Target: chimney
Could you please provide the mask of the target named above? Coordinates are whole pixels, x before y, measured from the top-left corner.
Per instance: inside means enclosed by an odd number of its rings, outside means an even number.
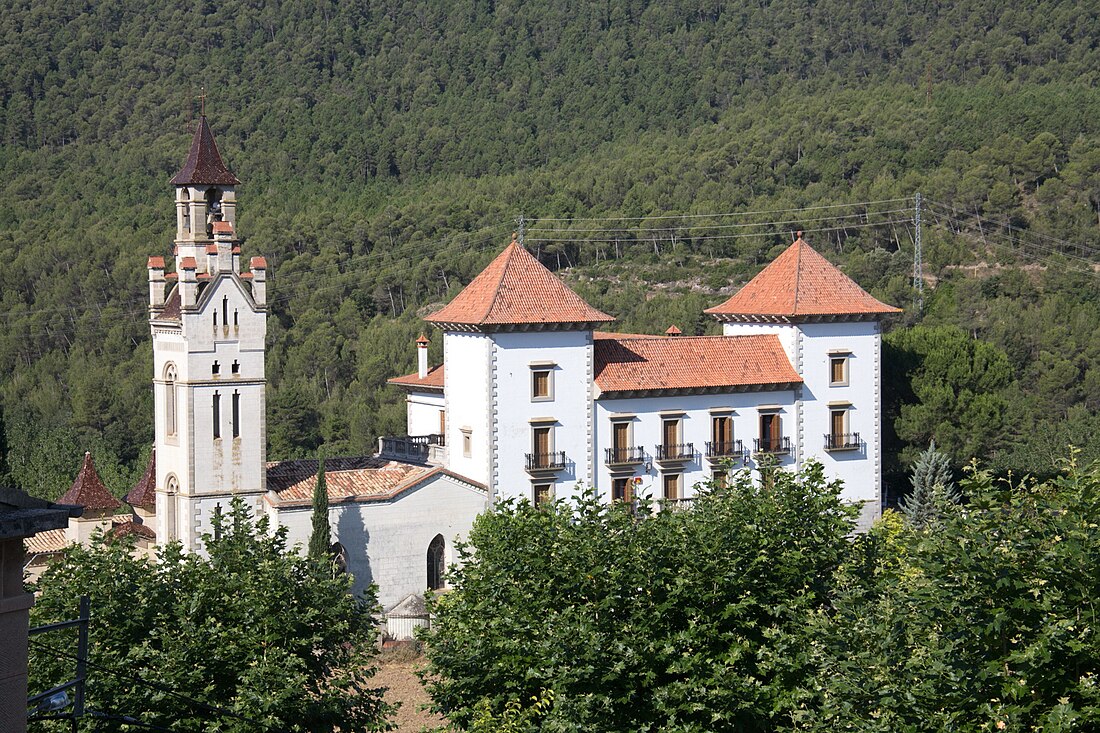
[[[152,307],[160,307],[164,302],[166,289],[165,272],[165,266],[164,257],[149,257],[147,261],[149,285],[149,305]]]
[[[233,225],[227,221],[217,221],[212,224],[217,260],[217,269],[211,272],[212,276],[215,272],[230,271],[232,266],[232,256],[234,233]]]
[[[262,306],[266,306],[266,262],[265,258],[260,256],[250,258],[250,268],[252,275],[252,290],[253,298],[257,305]]]
[[[179,285],[181,297],[181,307],[186,308],[194,306],[197,300],[197,295],[198,285],[196,276],[197,264],[195,258],[189,256],[181,258],[179,265]]]
[[[682,335],[682,331],[675,325],[672,325],[666,330],[665,335],[670,337],[674,337]]]
[[[424,334],[421,334],[416,342],[417,346],[418,364],[418,378],[423,379],[427,376],[428,370],[428,349],[429,341]]]
[[[205,272],[214,277],[218,271],[218,247],[214,244],[206,245],[205,252],[206,250]]]

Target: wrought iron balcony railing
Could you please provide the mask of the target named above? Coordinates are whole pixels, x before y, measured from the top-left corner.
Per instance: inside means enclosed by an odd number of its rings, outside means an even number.
[[[540,453],[530,453],[526,454],[526,470],[530,472],[543,471],[554,471],[564,469],[566,461],[564,451],[556,451],[558,452]]]
[[[644,461],[645,457],[644,449],[639,446],[627,446],[629,447],[609,448],[605,449],[605,460],[608,465],[631,465],[640,463]]]
[[[862,443],[858,432],[850,433],[837,433],[824,435],[825,443],[825,450],[855,450],[862,447]]]
[[[695,454],[693,443],[677,443],[675,444],[669,444],[657,445],[655,452],[656,460],[668,462],[673,461],[689,461],[693,459]]]
[[[706,442],[706,454],[708,458],[715,459],[731,458],[735,460],[743,460],[745,452],[742,440],[734,440],[730,441]]]
[[[791,452],[790,437],[782,437],[777,439],[763,438],[754,439],[754,452],[765,454],[788,454]]]

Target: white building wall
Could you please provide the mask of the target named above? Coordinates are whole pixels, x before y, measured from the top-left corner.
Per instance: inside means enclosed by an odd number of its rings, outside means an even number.
[[[863,524],[874,520],[881,513],[880,461],[881,399],[880,324],[876,321],[809,323],[799,326],[802,333],[803,419],[805,439],[803,458],[813,457],[824,465],[827,477],[842,479],[844,483],[843,498],[848,501],[864,503]],[[859,432],[862,446],[856,450],[825,450],[824,436],[830,432],[830,406],[843,408],[843,403],[849,403],[847,432]],[[846,386],[830,386],[829,362],[832,355],[846,355],[848,359],[848,377]]]
[[[593,376],[592,331],[540,331],[493,334],[493,360],[495,419],[494,471],[490,486],[490,494],[498,498],[521,497],[531,498],[534,483],[552,483],[555,497],[576,495],[578,482],[591,483],[592,421],[591,387]],[[533,429],[536,424],[552,426],[551,448],[552,452],[565,451],[565,470],[534,475],[526,471],[526,455],[533,452]],[[551,364],[551,399],[535,399],[532,394],[532,366],[544,366]],[[454,455],[455,447],[449,446],[450,455]]]
[[[635,489],[635,495],[660,499],[663,495],[663,473],[681,473],[682,496],[691,497],[695,495],[694,485],[711,479],[715,467],[721,465],[706,458],[706,442],[712,440],[712,417],[718,413],[732,416],[734,440],[740,440],[751,454],[746,464],[738,460],[733,462],[732,469],[747,468],[755,470],[757,464],[751,455],[753,439],[759,437],[759,406],[768,406],[781,415],[783,436],[791,436],[794,426],[795,396],[792,390],[763,392],[600,399],[596,401],[596,457],[599,464],[597,488],[601,497],[610,500],[613,477],[636,476],[643,478],[642,484]],[[633,434],[631,445],[644,448],[645,461],[631,470],[612,469],[606,463],[606,449],[613,447],[613,424],[622,420],[629,415]],[[663,442],[663,418],[667,416],[681,419],[681,442],[693,444],[695,455],[692,461],[659,463],[656,459],[656,447]],[[792,456],[778,456],[780,466],[793,466]]]
[[[424,593],[427,587],[427,549],[437,534],[445,539],[445,556],[448,567],[458,561],[454,541],[466,538],[475,518],[486,509],[486,493],[445,475],[438,475],[426,483],[389,501],[338,504],[329,507],[333,541],[339,541],[347,551],[349,572],[354,576],[353,592],[359,594],[372,583],[378,583],[379,601],[383,609],[388,609],[412,593]],[[271,509],[276,520],[288,529],[288,541],[301,545],[301,552],[305,553],[311,531],[311,507]]]
[[[440,433],[440,412],[445,410],[445,401],[443,392],[411,392],[406,396],[407,414],[407,434],[411,436],[422,436]]]
[[[446,435],[448,467],[455,472],[480,483],[488,485],[490,472],[491,368],[492,341],[485,334],[448,332],[444,334]],[[464,435],[469,435],[469,452],[465,450]]]
[[[798,341],[800,333],[796,326],[789,324],[759,323],[723,323],[723,335],[729,336],[750,335],[776,335],[795,370],[799,371],[798,358]]]

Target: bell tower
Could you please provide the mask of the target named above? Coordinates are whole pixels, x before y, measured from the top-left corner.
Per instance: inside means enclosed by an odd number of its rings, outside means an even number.
[[[160,545],[178,539],[187,551],[201,551],[201,534],[211,531],[211,518],[238,495],[257,510],[266,487],[265,356],[266,316],[266,263],[263,257],[251,257],[248,271],[241,271],[241,247],[235,231],[236,187],[240,182],[223,162],[205,115],[200,118],[185,164],[174,177],[177,227],[171,269],[162,257],[149,257],[150,324],[152,333],[155,419],[156,491],[155,528]]]

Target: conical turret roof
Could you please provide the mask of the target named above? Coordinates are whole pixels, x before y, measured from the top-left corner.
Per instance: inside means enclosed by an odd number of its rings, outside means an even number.
[[[81,506],[93,510],[113,510],[121,508],[122,504],[107,490],[97,473],[90,452],[86,452],[84,458],[82,466],[72,486],[56,503]]]
[[[513,239],[498,257],[447,305],[425,320],[443,326],[452,325],[473,327],[546,326],[585,323],[602,323],[614,321],[613,317],[590,306]]]
[[[127,503],[134,507],[149,509],[155,509],[156,501],[155,491],[156,475],[156,456],[154,448],[150,455],[150,459],[145,472],[124,498]]]
[[[236,185],[240,182],[233,173],[229,171],[222,160],[213,134],[204,115],[199,120],[188,156],[182,168],[170,181],[175,185]]]
[[[877,300],[806,243],[799,232],[797,240],[727,301],[705,311],[723,320],[732,320],[742,317],[870,317],[902,312],[901,310]]]

